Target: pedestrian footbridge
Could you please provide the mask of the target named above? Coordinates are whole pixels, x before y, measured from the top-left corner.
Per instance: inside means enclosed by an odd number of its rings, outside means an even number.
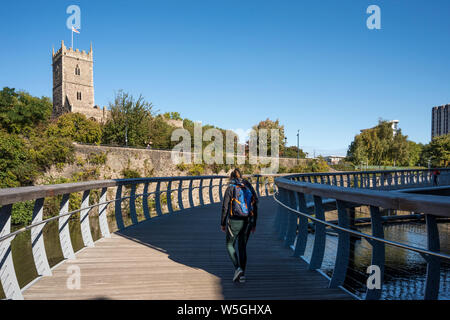
[[[437,299],[447,288],[448,277],[442,279],[441,269],[449,262],[448,252],[441,252],[440,244],[444,241],[438,225],[447,225],[450,214],[449,185],[450,171],[442,169],[437,185],[433,185],[433,178],[428,170],[413,170],[248,176],[260,197],[258,224],[248,243],[247,283],[232,283],[233,269],[225,248],[225,236],[219,228],[221,203],[227,180],[225,176],[167,177],[93,181],[80,183],[27,187],[0,190],[0,277],[3,294],[6,299],[297,299],[352,299],[360,297],[346,289],[350,266],[358,253],[352,250],[353,241],[366,241],[371,245],[370,264],[379,267],[382,288],[365,288],[364,299],[382,298],[386,246],[421,255],[427,266],[422,294],[424,299]],[[391,220],[402,221],[409,219],[422,220],[426,225],[426,242],[421,246],[384,238],[383,225]],[[20,283],[21,261],[12,240],[25,232],[29,233],[31,267],[37,276],[26,283]],[[33,201],[33,220],[28,226],[15,230],[11,229],[11,215],[16,203]],[[337,239],[330,273],[322,271],[330,235]],[[43,217],[48,197],[60,201],[59,215]],[[63,257],[61,261],[55,262],[48,258],[49,247],[57,245]],[[78,224],[83,246],[79,251],[74,244],[73,224]],[[58,223],[57,234],[49,240],[44,228],[51,223]],[[360,221],[370,225],[371,233],[360,232],[356,226]],[[368,208],[366,217],[355,216],[358,208]],[[80,195],[81,203],[78,207],[75,198],[76,193]],[[93,236],[95,227],[99,230],[98,240]]]

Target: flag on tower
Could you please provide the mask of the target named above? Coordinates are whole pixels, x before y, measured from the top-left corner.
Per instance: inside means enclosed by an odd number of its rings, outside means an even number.
[[[72,26],[72,32],[78,33],[79,34],[80,33],[76,28]]]

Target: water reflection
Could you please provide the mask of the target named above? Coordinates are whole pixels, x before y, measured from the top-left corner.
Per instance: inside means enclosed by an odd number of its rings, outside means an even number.
[[[385,274],[382,291],[382,299],[393,300],[423,299],[426,275],[426,263],[420,254],[412,251],[386,245],[386,257]],[[349,267],[344,284],[345,288],[359,297],[364,299],[366,288],[365,282],[368,276],[366,269],[371,263],[371,246],[365,239],[358,240],[352,239]],[[385,238],[391,240],[426,249],[426,225],[419,221],[399,224],[393,223],[384,226]],[[331,277],[333,271],[338,239],[335,235],[327,235],[327,242],[324,260],[321,270]],[[450,263],[444,260],[441,264],[441,276],[439,296],[439,300],[450,300]],[[450,244],[448,240],[449,232],[449,223],[439,223],[441,253],[450,254]],[[308,243],[304,256],[306,260],[310,260],[314,238],[314,234],[309,234]],[[371,233],[370,226],[358,227],[359,231],[369,234]]]

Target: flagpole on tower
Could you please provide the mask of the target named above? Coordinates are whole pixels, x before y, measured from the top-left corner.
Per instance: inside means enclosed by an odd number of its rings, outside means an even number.
[[[72,37],[72,44],[71,47],[73,51],[73,26],[71,31]]]

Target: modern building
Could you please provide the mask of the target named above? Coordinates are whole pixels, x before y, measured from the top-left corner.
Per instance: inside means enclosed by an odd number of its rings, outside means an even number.
[[[449,134],[450,121],[449,114],[450,104],[445,104],[447,105],[437,106],[432,108],[432,112],[431,133],[431,137],[432,139],[437,136]]]
[[[335,165],[340,163],[341,161],[345,159],[345,157],[343,156],[325,156],[324,159],[327,163],[327,164],[331,165]]]
[[[66,48],[62,40],[60,49],[55,53],[54,48],[52,54],[53,84],[53,117],[57,117],[68,112],[76,112],[84,114],[88,118],[94,119],[99,122],[103,122],[106,118],[107,114],[105,108],[102,109],[94,104],[93,60],[93,55],[92,44],[88,53],[70,48]]]
[[[398,128],[399,120],[392,120],[387,122],[390,123],[392,127],[393,133],[395,136],[398,131],[399,127]],[[362,129],[359,131],[363,132],[367,130],[373,129],[374,128],[370,128],[368,129]]]

